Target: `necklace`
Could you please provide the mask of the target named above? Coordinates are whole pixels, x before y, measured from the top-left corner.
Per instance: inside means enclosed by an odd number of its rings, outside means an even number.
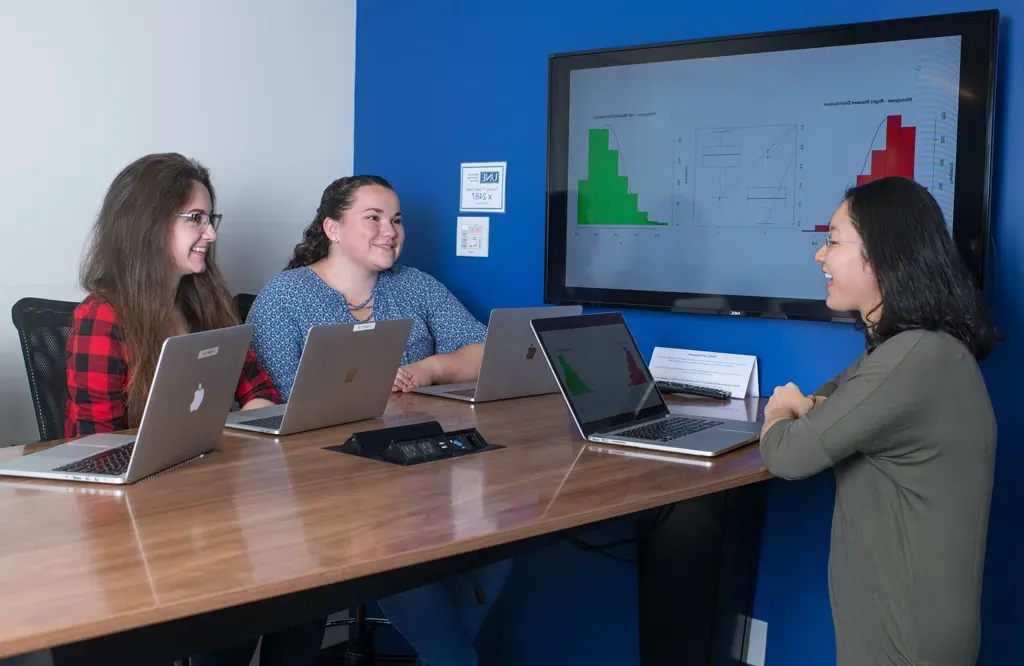
[[[370,311],[368,316],[360,321],[370,322],[375,320],[373,309],[369,304],[373,298],[373,294],[371,293],[370,297],[358,305],[351,303],[342,295],[343,300],[348,311],[351,316],[358,321],[358,318],[353,315],[353,311],[360,311],[366,309],[369,305]]]
[[[348,301],[346,297],[342,295],[347,309],[351,311],[354,310],[358,311],[366,308],[369,303],[373,298],[372,292],[371,295],[359,305],[356,305]]]

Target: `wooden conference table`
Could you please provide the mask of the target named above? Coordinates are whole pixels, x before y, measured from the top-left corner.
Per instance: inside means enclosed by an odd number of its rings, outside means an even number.
[[[389,426],[437,419],[446,430],[476,427],[486,439],[505,448],[405,468],[326,450],[355,432],[384,426],[378,419],[284,437],[226,433],[217,452],[124,488],[0,477],[0,658],[47,649],[55,663],[149,663],[177,658],[351,607],[432,580],[579,534],[607,520],[635,514],[640,533],[655,507],[676,505],[659,527],[640,539],[637,548],[640,642],[643,663],[725,663],[737,657],[746,634],[740,619],[751,614],[763,516],[766,472],[755,444],[712,461],[583,442],[559,394],[476,405],[411,394],[393,396],[383,420]],[[669,396],[674,411],[757,419],[765,401],[750,398],[725,404]],[[0,449],[0,459],[11,459],[46,445]]]

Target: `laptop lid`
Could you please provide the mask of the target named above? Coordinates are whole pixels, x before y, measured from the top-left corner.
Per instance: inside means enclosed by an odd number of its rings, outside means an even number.
[[[406,319],[313,326],[309,330],[281,426],[282,434],[297,432],[380,416],[385,411],[399,366],[411,332],[412,319]]]
[[[584,437],[618,428],[635,422],[669,415],[669,411],[621,314],[614,312],[532,320],[531,324],[540,347],[546,358],[576,423]]]
[[[253,331],[251,323],[168,338],[163,344],[138,431],[132,457],[126,475],[125,483],[131,483],[217,448],[225,419],[231,407]]]
[[[488,324],[488,330],[479,371],[475,396],[477,400],[491,400],[554,392],[558,390],[557,384],[542,354],[537,356],[536,339],[529,322],[534,319],[579,315],[583,312],[581,305],[493,309]]]

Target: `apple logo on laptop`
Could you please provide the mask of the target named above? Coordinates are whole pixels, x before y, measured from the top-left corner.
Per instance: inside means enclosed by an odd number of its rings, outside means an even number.
[[[532,360],[535,356],[536,351],[536,347],[531,344],[528,348],[526,355],[526,360]]]
[[[357,367],[352,367],[348,369],[348,370],[345,376],[344,383],[351,383],[355,378],[357,374]]]
[[[190,405],[190,412],[194,412],[198,410],[201,405],[204,398],[205,390],[200,382],[198,389],[194,393],[192,401]]]

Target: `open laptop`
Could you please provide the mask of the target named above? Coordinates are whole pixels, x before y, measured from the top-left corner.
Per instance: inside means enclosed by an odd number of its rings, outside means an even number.
[[[621,314],[616,312],[532,320],[531,325],[544,355],[558,380],[559,388],[582,435],[590,441],[709,457],[716,456],[757,440],[761,425],[752,422],[671,414]]]
[[[382,416],[390,397],[393,385],[412,327],[411,318],[353,324],[349,323],[314,326],[309,329],[287,404],[230,413],[225,423],[226,427],[279,435],[284,435]]]
[[[487,334],[477,381],[453,384],[433,385],[416,388],[415,392],[471,402],[484,402],[558,392],[558,386],[547,364],[536,355],[535,337],[529,324],[532,319],[578,315],[582,312],[582,305],[495,309],[490,314]]]
[[[0,475],[42,478],[112,484],[130,484],[215,449],[222,433],[224,420],[230,409],[253,332],[251,324],[231,327],[168,338],[163,344],[138,431],[135,435],[109,433],[90,435],[0,464]]]

